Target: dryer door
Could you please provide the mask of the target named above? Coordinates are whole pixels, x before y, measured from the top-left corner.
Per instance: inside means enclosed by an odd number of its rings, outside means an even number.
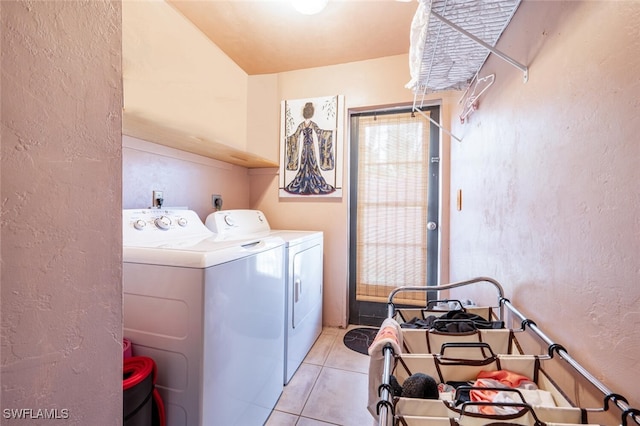
[[[323,280],[322,261],[323,257],[322,248],[322,244],[319,243],[296,252],[290,252],[293,268],[293,284],[291,298],[291,326],[295,329],[302,326],[307,319],[312,322],[316,322],[311,318],[306,318],[312,313],[321,305],[322,299],[322,288]]]
[[[319,238],[310,238],[298,244],[291,244],[288,249],[288,276],[287,291],[288,295],[287,308],[286,366],[285,371],[284,383],[287,384],[306,356],[320,334],[322,330],[323,276],[323,239],[321,235]]]

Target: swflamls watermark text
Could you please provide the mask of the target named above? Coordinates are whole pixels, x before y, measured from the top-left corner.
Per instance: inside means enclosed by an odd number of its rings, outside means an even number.
[[[14,408],[10,409],[5,407],[2,412],[3,419],[23,419],[27,420],[40,419],[49,419],[53,420],[58,419],[69,419],[69,410],[65,408],[59,409],[58,408],[48,409]]]

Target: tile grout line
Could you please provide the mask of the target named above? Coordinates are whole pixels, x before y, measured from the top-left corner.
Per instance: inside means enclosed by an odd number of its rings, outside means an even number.
[[[327,352],[326,357],[323,358],[322,364],[319,372],[316,377],[310,392],[306,399],[300,414],[297,419],[296,424],[299,422],[302,417],[310,419],[331,425],[340,426],[340,425],[322,419],[311,417],[303,416],[302,414],[316,386],[319,379],[323,372],[326,368],[336,370],[347,371],[351,370],[346,370],[334,368],[326,365],[326,361],[327,362],[338,341],[341,341],[341,332],[338,332],[334,337],[332,342]]]
[[[349,329],[349,327],[343,329],[341,328],[337,329],[337,333],[334,335],[330,334],[329,344],[325,356],[321,358],[321,363],[303,363],[319,367],[321,368],[315,378],[308,394],[304,400],[299,413],[279,410],[273,410],[276,411],[294,416],[295,420],[295,425],[299,424],[302,418],[333,426],[345,426],[340,423],[337,423],[319,418],[312,417],[302,414],[309,403],[312,395],[323,373],[331,370],[362,374],[367,375],[367,374],[360,371],[347,368],[341,368],[337,366],[331,366],[326,363],[331,359],[331,355],[335,350],[339,350],[339,345],[343,343],[344,335]]]
[[[339,333],[334,336],[333,341],[330,346],[325,357],[323,358],[322,365],[320,365],[320,370],[318,374],[315,379],[310,391],[305,400],[297,420],[296,423],[297,424],[302,416],[302,414],[315,388],[322,373],[325,368],[325,365],[335,345],[337,339],[338,341]],[[304,417],[307,418],[326,423],[328,423],[321,419],[317,419],[310,417]]]

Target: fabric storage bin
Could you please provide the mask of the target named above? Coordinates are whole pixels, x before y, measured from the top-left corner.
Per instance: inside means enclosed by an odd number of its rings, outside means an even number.
[[[403,329],[403,353],[414,354],[421,354],[439,353],[443,345],[447,343],[487,343],[495,354],[523,354],[516,339],[515,331],[508,329],[478,330],[462,333],[446,333],[433,330],[411,329]]]
[[[459,300],[447,300],[430,302],[426,308],[398,308],[395,312],[394,318],[402,328],[403,340],[403,353],[439,353],[442,344],[452,342],[486,342],[491,346],[494,353],[505,354],[518,354],[522,352],[515,338],[514,330],[504,329],[504,322],[496,320],[493,307],[487,306],[464,306]],[[453,310],[437,309],[437,302],[444,303]],[[461,317],[467,319],[455,319]],[[421,325],[416,327],[415,323]],[[413,320],[417,322],[409,323]]]
[[[465,305],[461,301],[454,299],[439,300],[429,301],[426,307],[396,307],[394,310],[394,319],[400,324],[406,323],[415,318],[425,319],[430,316],[440,317],[448,312],[455,311],[460,311],[479,316],[487,321],[494,321],[498,318],[494,311],[497,308],[490,306]]]
[[[457,382],[474,382],[480,373],[506,371],[525,376],[535,383],[538,391],[537,395],[543,395],[547,401],[553,401],[548,405],[526,405],[527,396],[515,398],[516,402],[523,404],[543,422],[582,424],[585,416],[582,409],[573,406],[562,392],[544,372],[541,368],[542,358],[534,355],[496,355],[492,353],[486,355],[490,350],[486,344],[444,344],[445,351],[440,354],[405,354],[395,357],[392,373],[401,384],[414,373],[423,373],[433,377],[438,383]],[[394,413],[398,417],[445,417],[453,419],[463,418],[474,419],[475,414],[468,411],[469,404],[465,406],[465,414],[461,406],[456,406],[454,393],[440,393],[440,399],[434,400],[398,397],[393,398]],[[490,420],[509,420],[508,416],[497,417]],[[453,352],[447,353],[448,348],[456,348],[455,357]],[[479,416],[486,419],[486,415]],[[524,402],[518,400],[524,398]]]

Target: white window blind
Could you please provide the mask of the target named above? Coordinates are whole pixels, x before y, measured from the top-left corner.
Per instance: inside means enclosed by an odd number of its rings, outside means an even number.
[[[360,301],[386,302],[389,294],[394,288],[401,286],[426,286],[427,244],[426,240],[428,164],[429,158],[429,124],[422,119],[413,116],[409,113],[359,117],[357,200],[356,263],[356,299]],[[424,294],[415,294],[415,298],[424,301]]]

